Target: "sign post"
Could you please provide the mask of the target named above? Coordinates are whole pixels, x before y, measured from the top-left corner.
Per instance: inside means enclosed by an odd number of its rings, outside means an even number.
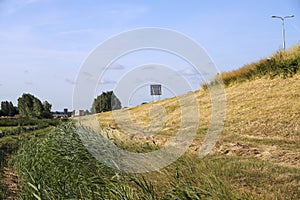
[[[162,93],[161,85],[159,84],[151,84],[150,87],[150,92],[151,96],[159,96],[159,100],[160,100],[160,96]]]

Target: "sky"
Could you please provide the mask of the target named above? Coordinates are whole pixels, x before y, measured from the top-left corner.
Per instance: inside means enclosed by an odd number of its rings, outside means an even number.
[[[139,28],[152,27],[162,28],[176,31],[185,35],[200,45],[205,51],[219,71],[229,71],[271,55],[282,48],[281,21],[277,19],[271,19],[272,15],[284,16],[289,15],[295,15],[295,17],[285,21],[286,36],[286,46],[289,48],[300,42],[300,0],[237,0],[219,1],[215,0],[167,1],[122,0],[117,1],[85,0],[72,1],[68,0],[0,0],[0,67],[1,71],[0,88],[0,101],[8,100],[17,105],[17,99],[24,93],[31,93],[42,101],[46,100],[51,103],[53,110],[74,109],[73,102],[73,93],[80,73],[85,73],[86,79],[97,79],[97,84],[95,88],[94,97],[105,91],[114,90],[122,78],[139,66],[151,63],[167,65],[186,80],[190,84],[190,88],[181,92],[183,93],[198,89],[202,80],[201,75],[194,69],[192,65],[177,56],[164,51],[152,50],[137,51],[114,60],[102,76],[81,70],[82,66],[91,53],[101,44],[114,36],[124,32]],[[120,98],[123,106],[130,106],[178,94],[163,85],[163,95],[159,97],[150,96],[149,87],[149,81],[136,86],[129,99]],[[88,105],[84,105],[81,109],[88,109]]]

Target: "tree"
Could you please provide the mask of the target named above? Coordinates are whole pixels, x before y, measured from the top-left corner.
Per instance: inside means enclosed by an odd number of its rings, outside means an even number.
[[[42,116],[45,118],[51,118],[52,117],[51,110],[52,105],[47,101],[44,101],[43,104],[43,112]]]
[[[2,101],[1,104],[1,115],[4,116],[13,116],[17,114],[17,108],[14,106],[12,102],[4,101]]]
[[[33,116],[36,117],[41,117],[43,112],[43,106],[40,100],[36,98],[34,98],[33,101]]]
[[[24,117],[33,117],[33,100],[35,97],[33,95],[29,94],[24,94],[19,98],[18,99],[18,107],[20,115]]]
[[[96,98],[94,100],[92,107],[92,112],[95,113],[103,112],[108,111],[119,109],[121,108],[121,103],[119,99],[114,95],[113,91],[108,91],[110,92],[102,92],[102,94]]]
[[[7,101],[2,101],[1,104],[1,109],[3,116],[8,116],[9,112],[9,102]]]
[[[48,102],[43,105],[39,99],[34,96],[30,94],[24,94],[19,98],[18,99],[18,107],[20,115],[24,117],[36,117],[41,118],[39,117],[44,117],[44,114],[48,115],[51,109],[51,104],[48,103]],[[46,109],[46,110],[44,109],[45,107]]]

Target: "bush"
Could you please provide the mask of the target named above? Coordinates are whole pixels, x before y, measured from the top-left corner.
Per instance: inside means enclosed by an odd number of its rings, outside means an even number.
[[[265,76],[268,76],[269,78],[280,77],[284,78],[291,77],[295,74],[299,72],[300,64],[300,45],[298,45],[287,51],[279,51],[274,54],[269,58],[264,58],[257,62],[245,65],[239,69],[228,72],[224,72],[221,74],[223,81],[224,85],[228,86],[228,85],[258,78]]]

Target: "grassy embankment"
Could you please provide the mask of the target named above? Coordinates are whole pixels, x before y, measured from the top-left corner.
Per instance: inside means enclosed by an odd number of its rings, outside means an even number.
[[[158,171],[142,174],[135,174],[123,173],[109,168],[99,163],[86,151],[77,135],[73,124],[63,124],[44,137],[31,139],[20,148],[15,159],[15,166],[21,178],[20,195],[24,199],[300,199],[300,103],[299,99],[300,93],[300,45],[286,52],[275,53],[272,57],[246,66],[238,70],[222,74],[226,89],[227,102],[225,126],[217,144],[212,153],[203,159],[199,159],[197,154],[210,123],[211,105],[209,92],[203,89],[186,95],[196,95],[199,102],[200,116],[197,135],[189,151],[172,164]],[[180,120],[180,109],[177,97],[117,111],[116,115],[129,110],[132,120],[143,126],[144,130],[131,130],[135,132],[156,130],[155,125],[149,130],[150,119],[149,110],[153,105],[162,106],[167,114],[163,127],[156,135],[139,139],[132,137],[125,137],[114,120],[110,112],[96,115],[102,127],[111,129],[118,137],[110,136],[112,140],[123,148],[138,152],[152,150],[168,142],[176,133],[179,128]],[[189,102],[185,101],[181,106],[189,106]],[[157,119],[163,118],[158,115]]]

